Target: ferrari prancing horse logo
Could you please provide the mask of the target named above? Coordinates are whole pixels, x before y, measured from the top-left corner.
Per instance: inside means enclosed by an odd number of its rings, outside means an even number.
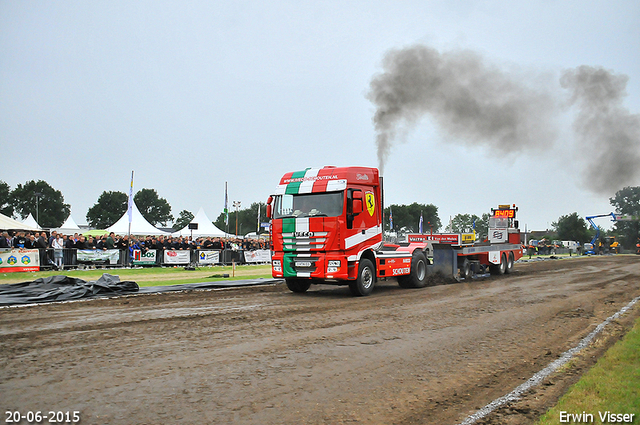
[[[365,198],[367,209],[368,213],[369,212],[370,216],[374,216],[375,206],[375,198],[373,193],[371,192],[366,192],[365,194]]]

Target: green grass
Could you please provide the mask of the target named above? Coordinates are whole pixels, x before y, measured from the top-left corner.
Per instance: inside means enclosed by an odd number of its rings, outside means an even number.
[[[635,414],[631,423],[640,424],[640,319],[637,319],[633,328],[623,339],[619,341],[600,358],[594,367],[590,370],[559,400],[558,404],[547,412],[537,423],[539,425],[560,424],[560,412],[566,412],[570,414],[578,414],[585,412],[593,415],[594,421],[589,423],[602,424],[598,413],[608,411],[615,414]]]
[[[119,276],[121,281],[135,281],[140,286],[156,286],[228,280],[234,280],[264,278],[271,278],[271,265],[237,265],[234,272],[232,266],[222,266],[204,267],[191,271],[187,271],[182,267],[151,267],[153,268],[74,270],[35,272],[24,272],[4,273],[0,274],[0,284],[14,283],[31,281],[44,276],[63,275],[79,278],[88,281],[96,280],[105,273]],[[229,274],[229,278],[223,278],[222,274]]]

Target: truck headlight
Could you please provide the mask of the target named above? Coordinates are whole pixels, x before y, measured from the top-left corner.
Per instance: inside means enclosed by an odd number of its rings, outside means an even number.
[[[278,272],[282,272],[281,261],[279,260],[274,260],[273,259],[272,264],[273,271]]]
[[[331,267],[340,267],[340,260],[331,260],[328,262],[328,266]]]

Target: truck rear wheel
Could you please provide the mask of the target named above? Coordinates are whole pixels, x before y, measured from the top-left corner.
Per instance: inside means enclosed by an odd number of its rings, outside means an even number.
[[[286,283],[287,287],[294,293],[304,293],[310,288],[311,282],[310,280],[302,279],[291,278],[287,278]]]
[[[473,274],[471,268],[471,264],[469,260],[465,257],[462,261],[461,265],[459,267],[460,273],[460,277],[465,279],[466,280],[470,280]],[[458,259],[460,260],[460,256]]]
[[[427,270],[428,260],[422,251],[415,251],[412,257],[411,266],[411,271],[409,275],[399,276],[397,279],[400,287],[405,288],[421,288],[426,286],[428,281],[427,278]]]
[[[502,275],[505,273],[507,266],[507,260],[505,254],[502,254],[500,264],[491,264],[490,267],[490,273],[493,275]]]
[[[510,273],[513,271],[514,263],[514,254],[511,252],[509,252],[508,256],[508,260],[506,266],[505,273]]]
[[[349,283],[349,287],[352,294],[356,296],[367,296],[372,292],[375,284],[375,272],[372,261],[365,258],[360,260],[359,264],[358,273],[356,280]]]

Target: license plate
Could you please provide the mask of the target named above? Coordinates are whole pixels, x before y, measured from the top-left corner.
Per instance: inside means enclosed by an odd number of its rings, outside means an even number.
[[[311,267],[312,263],[307,261],[305,262],[296,262],[296,267]]]

